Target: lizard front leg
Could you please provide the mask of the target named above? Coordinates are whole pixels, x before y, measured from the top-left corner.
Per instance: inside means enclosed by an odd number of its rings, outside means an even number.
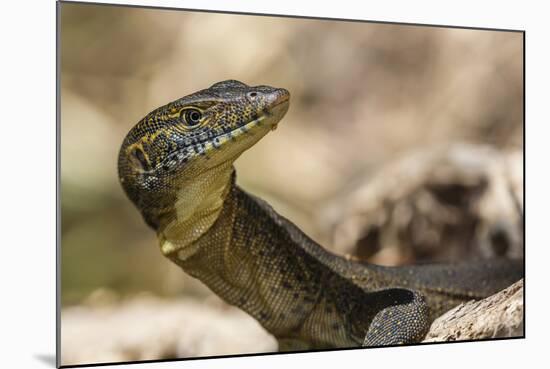
[[[376,346],[406,344],[420,342],[426,335],[430,326],[429,309],[422,294],[414,290],[400,289],[388,289],[388,290],[376,292],[390,305],[383,308],[376,314],[371,323],[363,342],[363,346]]]

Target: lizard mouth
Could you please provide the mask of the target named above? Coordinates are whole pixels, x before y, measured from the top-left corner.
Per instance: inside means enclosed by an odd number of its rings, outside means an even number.
[[[267,115],[272,118],[273,125],[271,129],[274,130],[277,128],[278,124],[282,118],[288,110],[289,106],[290,93],[285,89],[277,89],[271,94],[270,99],[271,100],[268,106],[265,110]]]
[[[237,141],[247,137],[253,138],[250,143],[243,146],[236,144],[235,147],[226,154],[227,159],[232,158],[236,154],[238,155],[266,134],[271,130],[275,130],[278,126],[278,124],[288,110],[290,94],[286,89],[277,89],[265,96],[265,105],[260,114],[253,119],[238,126],[229,131],[196,143],[192,146],[193,156],[202,156],[209,159],[209,155],[221,150],[227,143]],[[189,161],[191,152],[188,147],[184,147],[169,154],[168,156],[160,165],[175,171],[180,165]],[[257,129],[264,127],[263,131]]]
[[[211,144],[213,148],[218,149],[225,143],[230,140],[236,140],[240,135],[252,133],[250,131],[256,127],[266,125],[270,125],[271,130],[275,130],[277,128],[278,124],[288,110],[290,94],[286,89],[278,89],[266,96],[266,107],[262,110],[262,114],[255,118],[232,130],[214,137],[211,140]]]
[[[271,94],[271,103],[269,104],[271,108],[274,108],[279,105],[287,103],[287,106],[290,98],[290,93],[285,89],[277,89],[276,91]]]
[[[276,100],[272,105],[263,110],[261,115],[229,131],[225,132],[201,142],[195,144],[193,149],[195,154],[209,158],[209,154],[219,151],[228,143],[237,141],[245,137],[256,137],[255,141],[257,141],[271,130],[275,130],[278,124],[287,111],[289,106],[289,98],[287,96]],[[171,170],[176,170],[180,164],[185,164],[189,159],[189,148],[185,147],[169,154],[159,165]],[[235,150],[239,154],[248,147],[242,147]],[[256,131],[264,126],[264,130],[260,133]],[[228,158],[234,156],[227,153]],[[235,145],[236,149],[240,145]]]

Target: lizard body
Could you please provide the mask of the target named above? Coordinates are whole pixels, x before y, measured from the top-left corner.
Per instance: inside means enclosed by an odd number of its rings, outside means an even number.
[[[245,192],[236,185],[233,164],[240,154],[253,145],[278,124],[288,109],[290,96],[287,90],[265,86],[250,87],[238,81],[228,80],[177,100],[151,112],[129,132],[122,145],[119,156],[119,178],[126,193],[141,212],[147,224],[156,230],[162,253],[188,273],[199,279],[224,300],[243,309],[279,340],[279,350],[383,345],[418,342],[425,336],[432,320],[455,305],[473,298],[483,298],[504,288],[522,277],[522,261],[494,260],[462,264],[385,267],[349,260],[333,254],[318,245],[289,221],[275,212],[267,203]]]

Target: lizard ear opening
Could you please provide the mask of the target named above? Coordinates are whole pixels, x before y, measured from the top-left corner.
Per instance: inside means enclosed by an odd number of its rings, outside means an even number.
[[[146,154],[145,154],[141,148],[137,147],[133,149],[132,150],[129,156],[133,165],[138,169],[142,171],[149,171],[151,168],[151,166]]]

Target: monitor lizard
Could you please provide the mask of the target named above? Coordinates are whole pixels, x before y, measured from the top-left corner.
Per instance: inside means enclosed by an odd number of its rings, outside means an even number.
[[[470,299],[483,298],[508,286],[523,277],[523,262],[496,259],[457,264],[444,264],[385,267],[352,260],[333,254],[312,240],[290,221],[277,213],[264,201],[242,190],[235,182],[234,161],[277,125],[289,108],[290,94],[286,89],[265,86],[250,86],[234,80],[227,80],[174,101],[149,113],[131,129],[122,143],[118,160],[119,179],[127,195],[140,211],[146,223],[156,231],[161,252],[190,275],[197,278],[228,303],[237,306],[252,316],[278,340],[280,350],[295,350],[389,345],[419,342],[425,335],[433,319],[452,307]]]

